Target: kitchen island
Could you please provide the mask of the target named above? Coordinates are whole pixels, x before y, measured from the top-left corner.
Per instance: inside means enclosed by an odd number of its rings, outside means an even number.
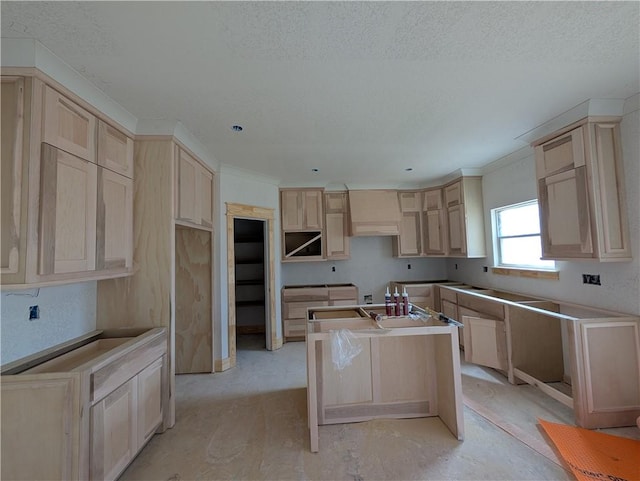
[[[307,310],[307,376],[308,384],[307,399],[311,452],[319,451],[318,425],[358,422],[379,418],[409,418],[438,416],[456,438],[462,441],[464,437],[462,391],[458,345],[458,328],[433,319],[422,320],[412,316],[384,317],[384,304],[341,307],[314,307]],[[361,347],[361,352],[342,370],[336,370],[332,358],[332,336],[341,329],[346,329],[353,335],[353,342]],[[377,322],[370,316],[371,312],[382,315]]]

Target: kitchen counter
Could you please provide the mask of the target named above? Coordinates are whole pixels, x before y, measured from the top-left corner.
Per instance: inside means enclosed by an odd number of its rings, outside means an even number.
[[[318,425],[356,422],[379,418],[406,418],[438,416],[458,441],[464,439],[464,430],[461,381],[457,328],[434,320],[425,322],[407,316],[383,317],[377,323],[367,314],[372,311],[383,316],[385,310],[384,304],[342,307],[314,307],[308,309],[307,360],[308,391],[307,396],[311,452],[319,451]],[[335,371],[331,351],[332,335],[331,330],[348,329],[362,350],[343,371]]]

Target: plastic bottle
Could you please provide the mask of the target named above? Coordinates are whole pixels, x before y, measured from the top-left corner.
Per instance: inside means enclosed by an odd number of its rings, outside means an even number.
[[[408,294],[406,290],[406,286],[405,288],[404,286],[402,294],[403,308],[403,315],[407,316],[409,313],[409,301]]]
[[[400,294],[398,293],[397,286],[393,295],[394,296],[395,308],[395,316],[399,316],[401,315],[400,304]]]
[[[392,315],[391,296],[389,289],[387,285],[385,296],[385,305],[386,313],[387,317]]]

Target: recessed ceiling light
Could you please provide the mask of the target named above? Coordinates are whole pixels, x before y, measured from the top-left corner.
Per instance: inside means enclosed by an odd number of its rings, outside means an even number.
[[[233,131],[238,132],[239,132],[243,131],[243,127],[239,125],[234,125],[231,127]]]
[[[404,169],[406,170],[405,171],[409,172],[413,170],[413,168],[409,167]]]
[[[311,168],[312,172],[316,173],[320,171],[319,170],[318,168],[312,168],[312,170]]]

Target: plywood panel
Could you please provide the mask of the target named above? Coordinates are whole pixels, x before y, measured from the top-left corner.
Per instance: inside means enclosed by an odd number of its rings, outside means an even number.
[[[321,355],[323,383],[322,388],[322,406],[368,402],[373,401],[371,371],[371,346],[368,339],[357,339],[353,342],[362,346],[362,352],[355,357],[350,365],[340,372],[336,370],[332,361],[331,342],[321,342]]]
[[[379,366],[380,378],[380,402],[391,402],[411,400],[429,400],[431,404],[435,402],[434,375],[434,352],[432,336],[409,336],[407,337],[383,338],[378,339],[379,359],[384,360]]]
[[[176,228],[176,332],[175,342],[176,373],[213,372],[213,359],[212,344],[213,330],[211,289],[212,268],[211,233],[197,229],[181,228]]]
[[[98,164],[106,168],[129,178],[133,178],[133,157],[134,153],[133,140],[118,130],[102,121],[98,122]]]

